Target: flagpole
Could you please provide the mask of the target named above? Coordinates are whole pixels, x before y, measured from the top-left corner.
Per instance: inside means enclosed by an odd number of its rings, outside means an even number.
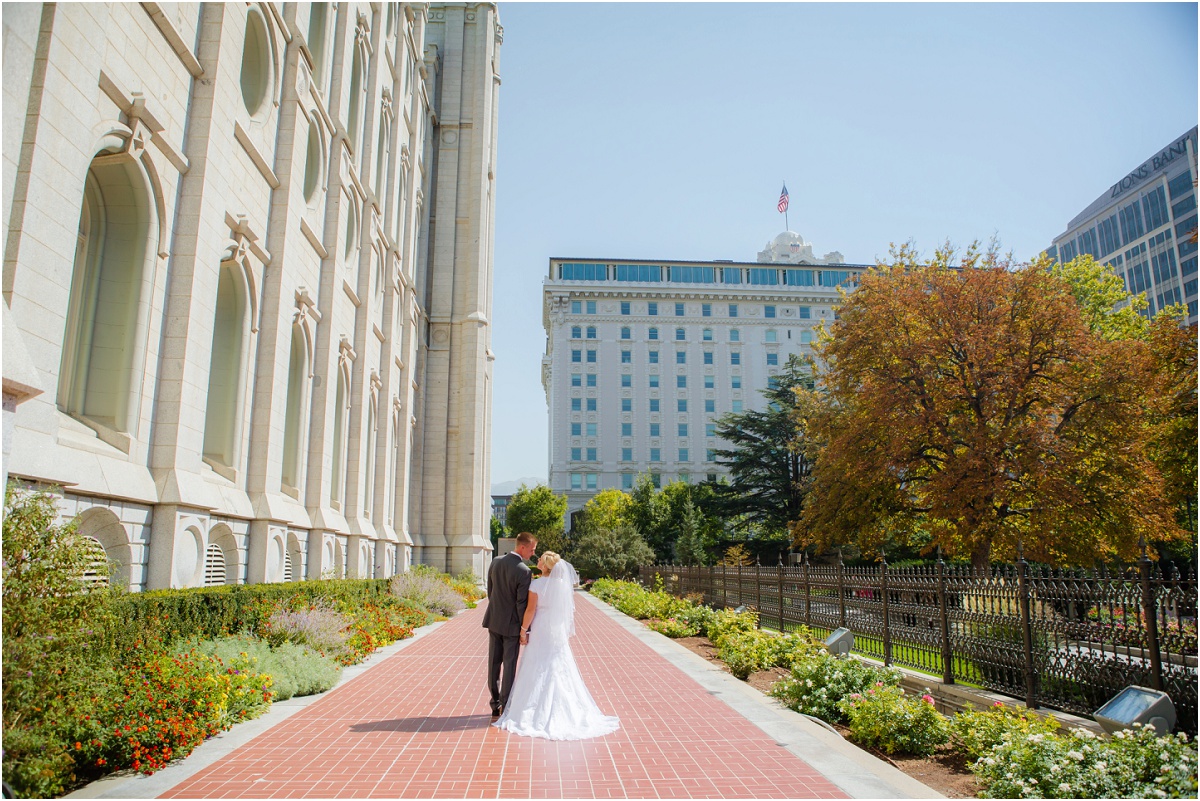
[[[788,221],[788,210],[785,206],[785,231],[790,231],[790,225]],[[786,182],[784,179],[783,184],[786,188]]]

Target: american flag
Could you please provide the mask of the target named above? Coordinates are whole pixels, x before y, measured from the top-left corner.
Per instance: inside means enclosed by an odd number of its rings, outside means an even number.
[[[777,206],[779,213],[783,213],[787,211],[789,202],[789,196],[786,188],[786,184],[784,184]]]

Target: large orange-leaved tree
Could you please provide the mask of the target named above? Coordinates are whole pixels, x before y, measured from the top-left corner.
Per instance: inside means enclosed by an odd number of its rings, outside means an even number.
[[[818,353],[819,409],[799,422],[818,454],[803,517],[794,530],[798,544],[855,541],[869,551],[888,541],[935,546],[982,569],[994,559],[1012,559],[1020,542],[1026,557],[1053,564],[1091,564],[1096,560],[1137,557],[1139,541],[1183,538],[1164,496],[1162,477],[1146,448],[1156,373],[1149,345],[1143,340],[1109,340],[1090,329],[1069,283],[1053,273],[1044,258],[1024,266],[974,245],[959,257],[947,245],[925,261],[908,245],[862,278],[858,289],[846,298]]]

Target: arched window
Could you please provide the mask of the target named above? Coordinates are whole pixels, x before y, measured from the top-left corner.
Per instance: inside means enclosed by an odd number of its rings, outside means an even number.
[[[388,518],[387,522],[396,528],[396,502],[397,498],[396,485],[398,478],[398,460],[400,449],[400,441],[399,416],[398,412],[392,415],[390,450],[390,466],[387,484],[388,494],[387,500]]]
[[[223,550],[219,544],[208,544],[205,555],[204,578],[204,586],[216,586],[226,584],[226,563]]]
[[[376,401],[373,396],[369,404],[367,424],[365,432],[366,439],[364,448],[366,459],[364,474],[363,517],[373,519],[372,511],[374,496],[374,487],[377,429]]]
[[[357,205],[353,198],[347,198],[347,207],[344,249],[344,258],[347,268],[356,266],[356,256],[359,245],[359,222]]]
[[[85,585],[92,587],[108,586],[110,569],[107,554],[101,542],[93,537],[85,535],[80,538],[88,556],[88,563],[81,578]]]
[[[320,133],[315,119],[309,119],[303,189],[303,195],[306,202],[312,203],[321,185],[323,157],[323,148]]]
[[[356,156],[360,156],[362,118],[365,104],[364,100],[365,86],[364,63],[362,48],[356,44],[353,48],[351,74],[349,88],[349,103],[347,117],[347,133],[351,147]]]
[[[292,331],[285,413],[282,482],[289,487],[298,488],[301,480],[302,433],[305,429],[309,380],[307,346],[303,328],[298,324],[294,324]]]
[[[270,47],[266,23],[257,9],[251,8],[247,15],[240,78],[243,103],[252,117],[261,111],[269,94],[271,82],[271,62]]]
[[[155,253],[148,243],[156,233],[150,192],[136,161],[127,155],[103,153],[93,160],[86,175],[59,376],[58,407],[65,412],[123,434],[132,432],[136,415],[135,390],[140,385],[144,347],[142,303]]]
[[[240,436],[243,363],[247,330],[247,312],[239,265],[231,261],[221,263],[218,282],[211,353],[204,435],[204,458],[230,468],[236,467],[238,444]]]
[[[344,508],[345,467],[347,444],[347,427],[348,417],[347,412],[349,396],[348,377],[345,370],[340,365],[337,369],[337,383],[335,397],[333,440],[332,446],[333,468],[330,489],[330,500],[340,509]]]
[[[387,112],[385,105],[381,104],[381,113],[376,151],[376,158],[375,175],[373,176],[376,193],[382,207],[387,184],[387,170],[390,166],[391,117]]]

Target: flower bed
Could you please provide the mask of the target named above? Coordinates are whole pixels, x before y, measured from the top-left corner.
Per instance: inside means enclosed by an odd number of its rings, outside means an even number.
[[[986,710],[967,709],[948,719],[936,711],[932,696],[909,697],[900,686],[901,672],[852,659],[839,659],[823,651],[807,631],[781,634],[758,630],[754,611],[698,610],[695,603],[629,582],[597,580],[591,592],[633,618],[648,619],[647,626],[670,637],[707,636],[732,673],[740,678],[781,665],[790,671],[768,691],[791,709],[846,727],[853,742],[884,754],[923,756],[938,753],[965,763],[975,778],[980,797],[1003,798],[1041,797],[1050,798],[1197,797],[1197,749],[1185,734],[1158,737],[1152,730],[1138,728],[1103,739],[1087,731],[1064,732],[1054,718],[999,704]]]

